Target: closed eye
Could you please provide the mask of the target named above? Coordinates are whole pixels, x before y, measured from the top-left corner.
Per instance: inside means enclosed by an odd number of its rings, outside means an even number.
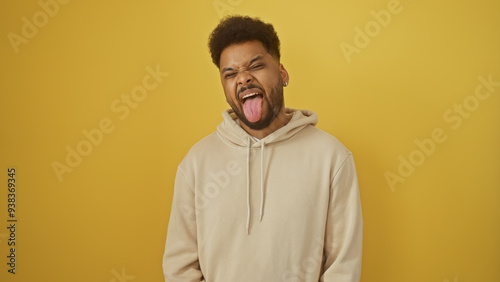
[[[235,73],[229,73],[225,75],[225,79],[227,79],[235,76]]]

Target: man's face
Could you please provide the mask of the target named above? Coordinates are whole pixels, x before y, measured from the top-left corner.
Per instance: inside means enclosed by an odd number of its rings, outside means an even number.
[[[227,101],[242,123],[254,130],[260,130],[269,126],[280,112],[284,105],[283,92],[283,82],[288,79],[288,74],[282,65],[271,55],[266,50],[260,41],[250,41],[243,43],[230,45],[223,50],[220,59],[220,77]]]

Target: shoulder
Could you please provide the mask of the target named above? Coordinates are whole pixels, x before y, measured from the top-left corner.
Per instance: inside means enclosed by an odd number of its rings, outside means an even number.
[[[213,152],[218,147],[221,145],[220,139],[215,131],[200,140],[193,145],[189,150],[181,162],[179,166],[182,167],[186,166],[195,162],[201,158],[205,157],[209,152]]]
[[[331,168],[332,177],[338,172],[345,162],[352,158],[352,154],[350,150],[345,147],[336,137],[314,126],[311,125],[304,128],[296,137],[301,150],[305,150],[307,154],[314,158],[318,163]]]
[[[314,126],[310,125],[304,128],[297,136],[300,142],[303,142],[309,146],[313,146],[322,151],[326,153],[326,152],[338,154],[346,156],[352,153],[334,136]]]
[[[201,151],[204,151],[220,144],[220,139],[217,134],[216,132],[212,132],[212,133],[201,139],[192,146],[187,155],[192,154],[196,154]]]
[[[305,133],[306,133],[312,137],[314,144],[317,149],[314,151],[318,154],[319,158],[326,158],[331,160],[331,177],[332,181],[341,170],[345,171],[342,173],[343,177],[355,175],[355,168],[353,156],[351,151],[344,146],[336,137],[322,130],[312,126],[310,126]]]

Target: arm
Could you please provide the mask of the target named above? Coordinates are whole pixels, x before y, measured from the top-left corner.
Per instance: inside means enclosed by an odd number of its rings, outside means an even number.
[[[181,170],[178,169],[175,181],[174,193],[165,249],[163,260],[163,269],[166,282],[173,281],[187,281],[191,282],[198,281],[203,281],[203,276],[199,266],[198,257],[195,207],[195,196],[193,190],[188,184]]]
[[[339,170],[334,175],[331,187],[326,229],[324,251],[325,259],[323,267],[323,271],[320,281],[329,282],[360,282],[362,251],[362,238],[363,224],[359,192],[357,177],[354,161],[350,153]]]

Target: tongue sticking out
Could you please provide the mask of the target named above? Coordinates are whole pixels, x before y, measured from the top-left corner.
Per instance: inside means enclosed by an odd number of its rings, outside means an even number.
[[[253,97],[251,97],[246,100],[245,101],[243,106],[244,114],[248,121],[253,122],[257,122],[261,117],[261,111],[262,101],[263,99],[261,95],[256,95]]]

